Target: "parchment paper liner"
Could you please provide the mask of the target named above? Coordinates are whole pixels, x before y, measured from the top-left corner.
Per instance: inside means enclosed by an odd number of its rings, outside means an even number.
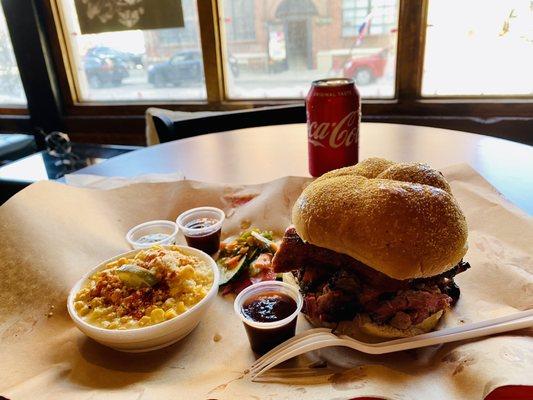
[[[288,177],[265,184],[250,186],[213,185],[190,181],[167,183],[143,183],[106,191],[75,188],[48,182],[38,183],[21,192],[0,208],[0,390],[7,398],[82,399],[246,398],[267,399],[319,399],[375,396],[390,399],[481,399],[499,385],[533,384],[533,330],[384,356],[369,356],[342,349],[330,349],[295,360],[283,369],[277,369],[266,375],[263,383],[252,383],[241,373],[255,360],[240,322],[232,313],[232,298],[218,298],[206,319],[184,341],[165,349],[141,355],[123,354],[96,344],[76,329],[66,314],[65,300],[69,289],[82,274],[100,261],[129,249],[123,236],[131,226],[152,219],[174,219],[181,211],[195,206],[208,205],[224,208],[228,217],[224,230],[225,236],[239,232],[241,222],[248,220],[256,226],[281,233],[288,224],[290,207],[309,179]],[[533,229],[531,218],[504,199],[470,167],[462,165],[443,169],[466,215],[470,230],[468,260],[473,268],[457,278],[463,296],[446,323],[453,324],[479,320],[531,308],[533,304],[533,264],[531,252]],[[300,317],[298,330],[307,329],[307,323]]]

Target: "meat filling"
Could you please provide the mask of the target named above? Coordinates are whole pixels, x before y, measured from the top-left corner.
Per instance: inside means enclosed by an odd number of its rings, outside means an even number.
[[[453,268],[440,275],[428,278],[405,280],[396,280],[346,255],[303,242],[292,226],[286,231],[281,245],[273,261],[274,271],[293,271],[299,283],[301,292],[304,296],[304,312],[313,319],[334,323],[344,320],[351,320],[359,313],[367,313],[376,324],[389,324],[399,329],[406,329],[423,321],[431,315],[452,305],[459,299],[460,291],[453,279],[455,275],[469,268],[469,264],[462,261]]]

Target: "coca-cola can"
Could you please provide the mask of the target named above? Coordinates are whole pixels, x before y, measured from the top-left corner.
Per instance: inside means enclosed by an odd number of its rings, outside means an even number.
[[[352,79],[338,78],[333,78],[314,81],[306,99],[306,107],[308,138],[308,151],[309,171],[312,176],[317,177],[331,170],[356,164],[358,162],[359,130],[361,115],[361,105],[360,94]]]

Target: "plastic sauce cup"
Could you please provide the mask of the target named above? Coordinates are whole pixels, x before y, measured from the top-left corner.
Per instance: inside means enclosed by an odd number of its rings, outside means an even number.
[[[177,217],[176,223],[183,234],[189,246],[203,251],[208,254],[213,255],[218,251],[220,244],[221,229],[225,218],[224,211],[214,207],[199,207],[185,211]]]
[[[152,221],[149,221],[136,226],[129,230],[125,238],[133,249],[139,249],[148,248],[155,245],[170,245],[175,244],[176,237],[178,232],[178,227],[173,221],[161,220],[156,220]]]
[[[234,304],[235,313],[241,318],[247,333],[252,351],[262,355],[295,335],[297,317],[303,305],[303,299],[297,288],[286,283],[278,281],[267,281],[255,284],[243,290],[236,298]],[[245,314],[243,306],[262,295],[269,295],[274,293],[287,296],[294,300],[296,306],[293,312],[288,316],[282,319],[270,322],[260,322],[252,319]]]

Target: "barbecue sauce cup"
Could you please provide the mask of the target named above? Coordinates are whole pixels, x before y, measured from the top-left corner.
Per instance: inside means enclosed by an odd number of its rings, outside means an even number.
[[[212,256],[219,250],[222,225],[226,216],[223,211],[214,207],[198,207],[186,211],[178,216],[176,223],[186,239],[188,246],[198,249]]]
[[[303,305],[303,299],[299,292],[298,288],[279,281],[265,281],[248,287],[237,296],[234,303],[234,310],[243,322],[252,350],[256,353],[262,355],[295,335],[297,317]]]

